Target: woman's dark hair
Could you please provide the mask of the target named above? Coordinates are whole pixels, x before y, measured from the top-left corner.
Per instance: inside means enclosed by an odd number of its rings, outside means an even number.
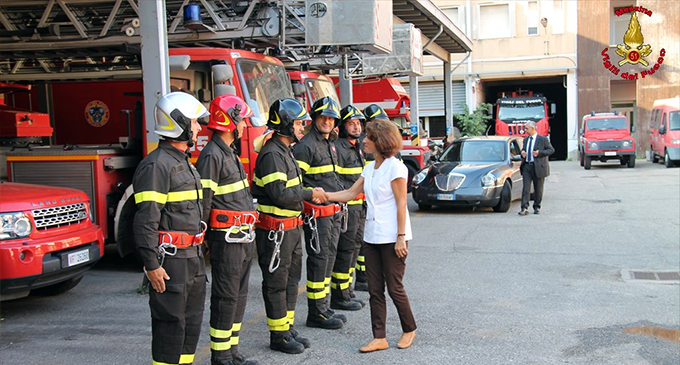
[[[395,124],[387,120],[376,119],[366,124],[366,136],[375,144],[376,152],[386,159],[395,155],[402,149],[402,139],[399,130]]]

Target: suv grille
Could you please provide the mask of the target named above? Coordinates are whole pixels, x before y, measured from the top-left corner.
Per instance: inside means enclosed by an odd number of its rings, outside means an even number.
[[[600,141],[596,142],[600,148],[597,149],[602,150],[614,150],[623,149],[623,142],[622,140],[618,140],[616,141]]]
[[[459,174],[440,174],[435,177],[435,183],[438,189],[442,191],[452,191],[458,189],[461,185],[465,179],[465,175]]]
[[[76,204],[47,208],[33,210],[32,213],[36,225],[36,229],[43,230],[79,223],[87,218],[86,203],[76,203]]]

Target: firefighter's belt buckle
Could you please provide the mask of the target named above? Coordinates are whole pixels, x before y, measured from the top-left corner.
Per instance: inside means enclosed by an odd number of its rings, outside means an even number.
[[[255,237],[255,233],[254,226],[257,220],[256,216],[250,213],[235,217],[234,221],[234,225],[229,228],[225,234],[225,241],[229,243],[250,243],[254,241]],[[231,236],[236,233],[241,233],[244,235],[240,237],[233,237]]]

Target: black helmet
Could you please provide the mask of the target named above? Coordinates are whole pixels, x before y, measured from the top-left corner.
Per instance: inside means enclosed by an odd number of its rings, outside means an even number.
[[[376,104],[371,104],[365,108],[363,112],[366,118],[366,121],[369,122],[375,119],[384,119],[389,120],[389,117],[383,109],[383,108]]]
[[[346,122],[352,119],[358,119],[362,121],[362,128],[366,119],[360,110],[352,105],[348,105],[340,111],[341,118],[338,126],[339,130],[339,136],[343,138],[347,138],[348,134],[344,126]],[[358,136],[350,136],[353,138],[358,138]]]
[[[290,137],[296,138],[294,131],[294,120],[311,120],[306,110],[297,100],[290,98],[284,98],[276,101],[271,105],[269,112],[269,117],[267,122],[267,126],[282,135]]]
[[[335,126],[337,126],[340,119],[340,109],[338,104],[331,97],[327,96],[322,98],[315,101],[310,114],[313,122],[316,120],[317,116],[322,115],[331,117],[335,119]]]

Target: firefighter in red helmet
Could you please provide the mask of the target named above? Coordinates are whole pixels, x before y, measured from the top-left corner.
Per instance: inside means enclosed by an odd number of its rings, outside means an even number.
[[[255,234],[254,227],[257,217],[249,187],[247,176],[239,156],[240,139],[246,125],[244,119],[253,115],[250,108],[240,97],[233,95],[222,95],[215,98],[210,104],[210,118],[207,128],[213,131],[211,139],[203,149],[196,163],[196,167],[200,175],[203,188],[203,216],[209,221],[207,236],[212,272],[210,315],[211,365],[257,365],[255,361],[247,360],[239,352],[240,331],[245,311],[251,263],[255,255]]]

